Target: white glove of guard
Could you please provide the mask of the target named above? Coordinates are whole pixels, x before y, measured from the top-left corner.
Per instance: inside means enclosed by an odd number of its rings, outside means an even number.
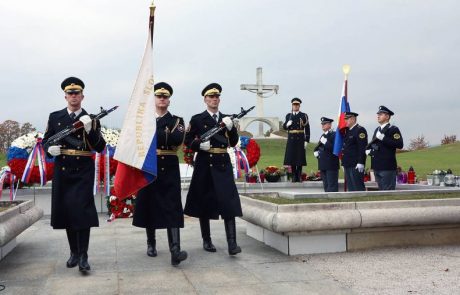
[[[292,125],[293,121],[291,120],[289,120],[286,125],[288,127],[290,127]]]
[[[49,146],[48,150],[49,151],[47,152],[53,156],[59,156],[61,153],[61,146],[59,145],[52,145],[54,146]]]
[[[376,138],[380,139],[378,140],[383,140],[383,139],[385,135],[379,131],[377,131],[376,136]]]
[[[316,151],[313,153],[316,158],[320,157],[319,156],[319,153],[320,152]]]
[[[90,115],[85,115],[81,117],[80,117],[79,121],[81,121],[83,123],[86,133],[89,133],[91,131],[92,125],[92,119],[88,116]]]
[[[323,144],[326,144],[327,140],[327,138],[323,136],[320,138],[320,142]]]
[[[210,149],[210,141],[207,141],[200,143],[200,150],[207,151]]]
[[[355,168],[356,170],[357,168],[358,172],[363,173],[364,171],[364,165],[359,163],[358,163]]]
[[[307,149],[308,143],[309,142],[304,142],[304,148]]]
[[[371,149],[367,149],[365,152],[367,156],[369,156],[371,152]]]
[[[231,130],[233,126],[233,122],[231,118],[229,117],[224,117],[222,120],[222,121],[225,125],[226,127],[229,131]]]

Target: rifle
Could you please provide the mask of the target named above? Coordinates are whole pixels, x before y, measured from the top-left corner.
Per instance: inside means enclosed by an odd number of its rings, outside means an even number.
[[[70,126],[64,129],[50,137],[48,139],[44,145],[45,146],[55,145],[59,143],[59,141],[65,138],[69,135],[73,133],[82,128],[83,128],[83,123],[80,121],[76,121],[78,122],[75,122]],[[100,111],[101,112],[95,115],[91,114],[89,115],[91,119],[96,120],[100,119],[104,117],[110,113],[118,108],[118,106],[114,106],[114,107],[108,110],[104,110],[102,106]]]
[[[366,147],[366,151],[367,149],[371,149],[378,150],[378,147],[376,146],[374,146],[379,139],[377,137],[373,137],[373,138],[368,144]],[[390,124],[388,124],[380,131],[383,135],[390,127]]]
[[[225,123],[221,122],[200,136],[200,141],[203,142],[207,141],[216,134],[218,133],[225,128]],[[232,119],[239,119],[243,117],[249,112],[255,108],[255,106],[252,106],[252,107],[246,110],[244,110],[242,106],[239,114],[234,114],[229,117]]]

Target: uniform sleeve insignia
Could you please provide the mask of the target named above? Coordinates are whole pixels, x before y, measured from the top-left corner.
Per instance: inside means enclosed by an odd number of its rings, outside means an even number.
[[[184,130],[184,126],[180,124],[177,126],[178,131],[183,132]]]
[[[393,136],[393,138],[397,140],[401,138],[401,135],[397,133],[396,132]]]
[[[359,136],[360,139],[362,139],[366,138],[366,134],[364,133],[360,133]]]

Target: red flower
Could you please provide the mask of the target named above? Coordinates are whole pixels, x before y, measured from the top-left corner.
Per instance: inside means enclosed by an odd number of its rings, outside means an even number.
[[[250,139],[249,142],[246,147],[246,156],[250,167],[254,167],[256,165],[260,158],[260,147],[254,139]]]

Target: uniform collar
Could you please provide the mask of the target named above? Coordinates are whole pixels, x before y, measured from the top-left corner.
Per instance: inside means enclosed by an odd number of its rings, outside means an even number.
[[[380,128],[383,130],[386,126],[387,125],[391,124],[388,122],[385,123],[380,125]]]
[[[77,117],[81,114],[83,109],[81,108],[78,110],[73,112],[76,116]],[[68,114],[70,115],[72,112],[72,110],[71,112],[68,108],[66,109]]]

